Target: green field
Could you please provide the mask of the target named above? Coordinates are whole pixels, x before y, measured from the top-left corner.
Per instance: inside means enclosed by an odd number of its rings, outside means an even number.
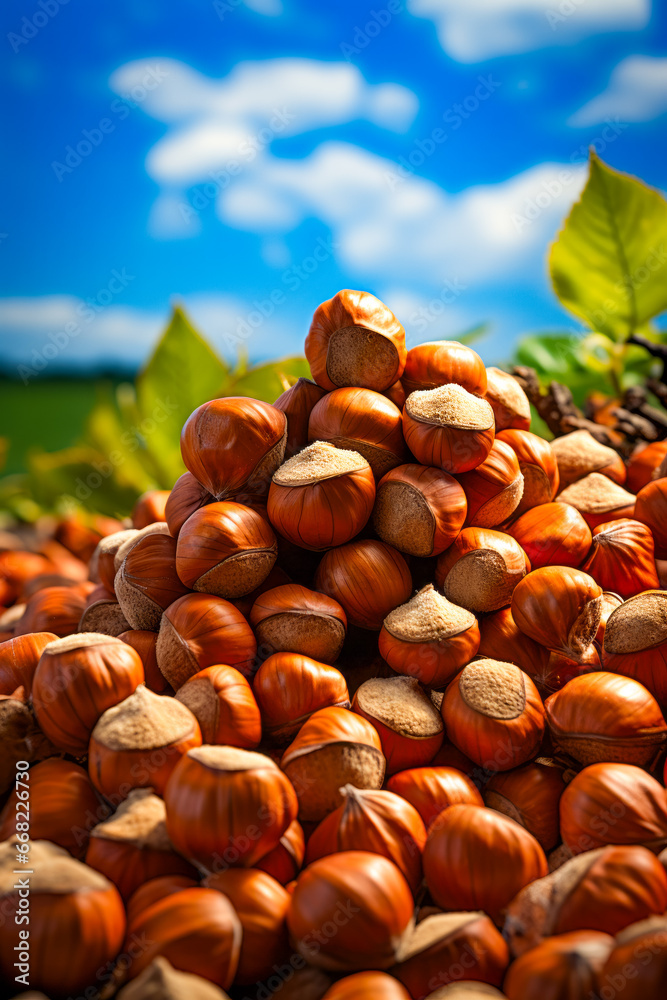
[[[92,379],[63,378],[59,379],[38,379],[26,385],[19,381],[0,377],[0,437],[8,439],[9,447],[4,473],[24,472],[26,452],[35,447],[48,451],[56,451],[77,442],[82,434],[87,416],[93,408],[99,383]],[[108,379],[107,384],[116,384],[121,380],[116,378],[115,383]]]

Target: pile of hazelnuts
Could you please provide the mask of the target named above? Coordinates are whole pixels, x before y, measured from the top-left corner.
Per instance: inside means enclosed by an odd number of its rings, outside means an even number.
[[[181,449],[186,471],[170,490],[145,493],[127,521],[61,522],[29,546],[0,534],[0,964],[6,997],[243,1000],[665,1000],[667,972],[667,440],[637,451],[628,461],[581,429],[549,441],[531,432],[531,406],[517,381],[460,343],[438,340],[408,349],[397,317],[372,294],[346,289],[317,308],[304,347],[313,377],[291,385],[273,404],[240,396],[202,402],[182,428]]]

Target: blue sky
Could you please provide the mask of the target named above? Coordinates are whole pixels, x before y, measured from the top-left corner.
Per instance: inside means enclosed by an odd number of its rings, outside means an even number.
[[[667,8],[649,0],[379,0],[373,5],[345,0],[330,5],[308,0],[94,0],[11,0],[3,8],[3,208],[1,217],[0,366],[13,373],[21,363],[52,373],[106,366],[137,367],[146,356],[175,300],[183,301],[205,334],[229,357],[242,347],[255,361],[300,351],[314,307],[342,287],[367,288],[385,300],[403,321],[410,343],[453,336],[480,321],[492,326],[480,349],[489,361],[507,358],[518,335],[529,330],[573,327],[548,287],[545,253],[585,178],[585,148],[593,142],[604,160],[663,189],[667,187],[665,128],[667,109]]]

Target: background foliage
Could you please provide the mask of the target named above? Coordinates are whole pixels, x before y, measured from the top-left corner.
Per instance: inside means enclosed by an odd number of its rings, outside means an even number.
[[[573,207],[550,251],[549,266],[553,288],[560,301],[586,328],[574,334],[566,332],[544,333],[524,337],[518,345],[516,361],[535,368],[542,377],[567,383],[580,405],[591,391],[611,392],[618,396],[631,385],[641,383],[655,366],[647,352],[625,341],[635,332],[659,342],[665,338],[652,327],[650,320],[667,310],[667,203],[664,197],[638,180],[609,168],[591,151],[589,179],[580,199]]]
[[[39,409],[38,425],[46,427],[63,423],[60,405],[68,407],[66,419],[75,420],[85,414],[78,442],[53,453],[31,446],[24,455],[26,471],[0,479],[0,508],[29,521],[47,509],[66,514],[79,507],[117,516],[126,515],[139,495],[150,488],[169,489],[185,469],[180,456],[180,431],[190,412],[206,400],[227,395],[246,395],[272,402],[299,377],[310,373],[304,357],[290,357],[259,366],[249,366],[242,357],[231,368],[196,331],[182,309],[177,307],[152,355],[134,382],[102,383],[97,386],[82,382],[79,393],[72,392],[72,383],[49,383],[45,393],[37,382],[28,387],[15,384],[14,401],[22,397],[33,410]]]
[[[9,453],[10,473],[0,480],[0,508],[21,519],[31,520],[47,509],[68,514],[79,507],[121,517],[128,513],[137,497],[148,488],[170,488],[183,470],[179,444],[181,427],[192,410],[208,399],[228,395],[245,395],[271,402],[300,376],[310,376],[304,357],[290,357],[253,367],[241,356],[232,368],[198,333],[182,309],[177,307],[152,355],[133,383],[119,380],[96,384],[71,380],[37,380],[27,387],[7,379],[2,386],[2,426],[12,426],[12,443],[0,437],[0,468]],[[569,386],[579,404],[594,390],[618,398],[627,387],[644,381],[655,369],[655,363],[643,348],[626,343],[629,336],[637,332],[657,342],[667,338],[652,326],[652,320],[667,309],[667,203],[662,195],[638,180],[612,170],[592,152],[588,182],[552,247],[548,262],[554,292],[583,327],[575,331],[542,332],[523,337],[512,361],[535,368],[543,381],[556,380]],[[482,325],[461,338],[471,343],[485,331]],[[536,419],[535,428],[540,433],[545,427]]]

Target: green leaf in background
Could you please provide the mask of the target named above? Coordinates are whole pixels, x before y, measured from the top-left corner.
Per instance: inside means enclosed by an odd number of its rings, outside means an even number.
[[[47,511],[55,513],[86,509],[121,517],[129,514],[139,494],[151,488],[169,489],[184,469],[180,453],[180,430],[191,412],[207,400],[232,395],[248,396],[271,402],[300,377],[311,377],[307,359],[296,355],[256,366],[251,366],[242,350],[233,368],[199,335],[181,307],[176,308],[155,350],[134,384],[120,379],[102,384],[66,379],[51,385],[47,379],[30,387],[30,395],[9,378],[0,393],[8,413],[21,415],[19,425],[26,431],[13,437],[8,474],[0,482],[0,515],[31,521]],[[575,403],[582,408],[593,392],[620,400],[625,389],[659,373],[660,365],[643,347],[626,343],[629,333],[640,333],[650,340],[667,342],[667,336],[652,329],[651,319],[667,309],[667,202],[659,193],[635,179],[610,169],[591,152],[590,175],[579,202],[573,208],[549,256],[553,286],[562,303],[588,326],[585,331],[549,331],[521,337],[513,361],[535,369],[543,385],[556,380],[570,387]],[[487,334],[489,325],[483,322],[460,333],[457,340],[473,345]],[[48,437],[66,415],[77,422],[66,433]],[[532,429],[548,439],[552,434],[534,411]],[[58,451],[28,450],[35,439]],[[0,468],[8,443],[0,437]]]
[[[137,489],[130,484],[121,482],[116,469],[107,454],[89,446],[76,446],[53,453],[34,451],[29,455],[28,494],[47,510],[63,499],[73,507],[78,505],[113,516],[129,511],[137,497]]]
[[[641,325],[667,308],[667,203],[660,193],[634,178],[609,168],[591,151],[589,178],[580,199],[573,207],[550,253],[550,271],[554,288],[563,305],[592,328],[617,340],[624,339]]]
[[[14,519],[31,522],[35,520],[43,513],[42,509],[30,495],[29,474],[15,474],[0,478],[0,528],[10,527]]]
[[[98,385],[95,403],[87,417],[82,439],[78,444],[51,453],[32,449],[27,458],[28,474],[0,479],[0,508],[22,519],[35,520],[44,510],[61,512],[80,507],[122,517],[129,513],[139,494],[154,487],[169,489],[184,469],[180,453],[180,432],[191,412],[209,399],[232,395],[245,395],[272,402],[300,377],[311,375],[307,361],[298,355],[252,368],[242,353],[233,371],[196,331],[181,308],[176,308],[165,332],[135,384],[124,382]]]
[[[88,418],[86,437],[88,442],[105,457],[105,461],[113,467],[113,473],[120,487],[134,490],[139,494],[159,484],[159,470],[151,460],[151,455],[146,447],[144,438],[137,429],[137,421],[122,413],[117,406],[113,394],[108,387],[101,387],[98,393],[98,401]]]
[[[530,428],[531,432],[547,440],[552,440],[554,436],[546,423],[539,415],[535,407],[531,404],[530,408],[531,412],[531,421]]]
[[[180,435],[182,427],[190,413],[205,401],[228,394],[229,368],[193,327],[182,308],[176,306],[168,326],[146,366],[136,379],[138,418],[137,431],[142,435],[146,448],[159,469],[160,483],[168,489],[185,469],[180,456]]]
[[[481,322],[467,329],[459,335],[451,339],[468,346],[484,338],[490,332],[490,324],[486,322]]]
[[[564,332],[526,335],[520,340],[515,355],[515,363],[535,369],[543,385],[547,385],[552,380],[559,381],[569,387],[577,405],[582,406],[590,392],[597,391],[607,394],[612,390],[617,397],[629,386],[641,383],[650,375],[654,363],[645,350],[630,345],[620,344],[603,334],[591,333],[584,337]],[[659,339],[655,333],[647,334],[653,339]],[[541,426],[537,433],[544,437]]]
[[[563,331],[554,333],[529,334],[521,338],[516,351],[516,357],[519,364],[534,368],[540,376],[552,379],[557,379],[573,372],[578,372],[583,370],[577,354],[577,347],[580,337]]]
[[[304,357],[293,356],[253,368],[246,371],[239,377],[232,379],[229,385],[229,394],[236,395],[248,396],[272,403],[291,385],[300,377],[311,378],[310,366]]]

